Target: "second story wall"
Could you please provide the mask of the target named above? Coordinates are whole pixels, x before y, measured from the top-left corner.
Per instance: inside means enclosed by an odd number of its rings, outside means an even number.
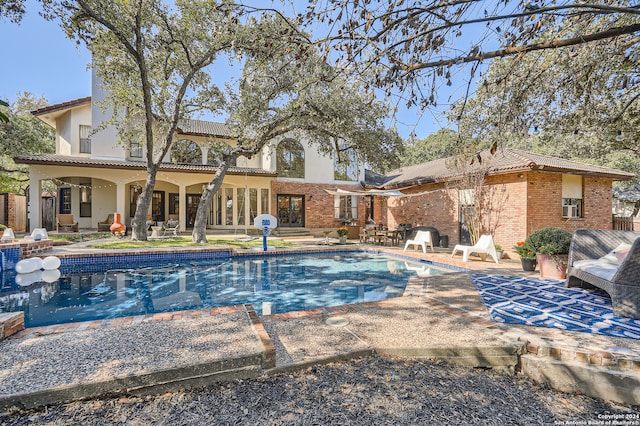
[[[358,179],[350,180],[340,180],[335,178],[335,155],[322,153],[316,146],[303,140],[299,141],[293,138],[289,138],[285,137],[273,142],[264,148],[260,157],[261,163],[261,167],[266,170],[279,173],[278,180],[284,180],[297,181],[309,183],[349,183],[364,181],[364,167],[358,166]],[[282,168],[278,165],[278,144],[286,142],[300,143],[300,151],[303,155],[304,169],[303,177],[296,177],[286,176],[283,172]]]
[[[94,134],[91,139],[91,157],[97,159],[108,159],[125,160],[127,156],[123,145],[118,143],[119,139],[115,126],[108,126],[107,128]],[[107,94],[101,87],[100,80],[95,74],[95,70],[93,70],[92,87],[92,93],[91,97],[92,101],[91,116],[90,121],[95,130],[104,122],[110,119],[114,111],[109,108],[104,111],[100,105],[106,98]]]

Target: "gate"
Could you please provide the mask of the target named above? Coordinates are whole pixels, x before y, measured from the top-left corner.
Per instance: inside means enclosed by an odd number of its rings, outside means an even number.
[[[42,197],[41,204],[42,202],[42,214],[41,221],[42,225],[47,231],[51,231],[55,229],[55,211],[56,201],[55,197],[48,196],[46,197]]]

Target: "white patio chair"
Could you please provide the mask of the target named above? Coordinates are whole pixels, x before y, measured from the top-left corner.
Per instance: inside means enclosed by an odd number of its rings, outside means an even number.
[[[472,253],[481,254],[485,253],[490,255],[494,259],[497,264],[499,263],[498,258],[493,239],[492,235],[482,235],[476,243],[475,245],[471,246],[459,244],[454,247],[451,257],[453,258],[457,251],[462,251],[463,255],[463,260],[464,262],[468,261],[469,255]]]
[[[432,252],[434,252],[433,244],[430,231],[417,231],[416,236],[412,239],[407,240],[403,251],[407,250],[408,246],[413,245],[417,245],[422,247],[423,253],[427,254],[426,253],[426,246],[428,245],[431,249]]]
[[[162,228],[163,232],[163,236],[165,236],[167,232],[172,232],[174,236],[177,236],[177,232],[180,224],[179,220],[170,219],[167,222],[163,224]]]

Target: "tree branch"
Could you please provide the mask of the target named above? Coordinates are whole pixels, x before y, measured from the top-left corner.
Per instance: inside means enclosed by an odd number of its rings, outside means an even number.
[[[583,36],[566,39],[534,44],[508,47],[503,49],[466,56],[411,65],[404,64],[397,66],[408,74],[417,70],[442,66],[448,66],[463,63],[476,62],[481,62],[486,59],[509,56],[535,51],[583,44],[594,41],[617,37],[622,35],[631,34],[640,31],[640,24],[633,24]]]

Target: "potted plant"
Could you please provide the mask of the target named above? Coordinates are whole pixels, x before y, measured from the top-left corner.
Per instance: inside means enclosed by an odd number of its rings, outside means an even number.
[[[540,266],[541,277],[546,278],[550,278],[565,279],[572,234],[568,231],[558,228],[548,227],[532,232],[526,239],[525,244],[528,244],[536,254],[537,261]]]
[[[339,242],[342,244],[345,244],[347,240],[348,228],[345,226],[338,228],[337,233],[339,238]]]
[[[524,241],[516,242],[514,249],[521,259],[521,263],[523,271],[534,271],[537,265],[536,255],[535,250]]]

